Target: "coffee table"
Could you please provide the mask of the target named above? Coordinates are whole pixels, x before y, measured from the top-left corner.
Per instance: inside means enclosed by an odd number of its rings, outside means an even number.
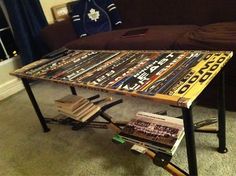
[[[63,52],[58,51],[48,55],[44,58],[14,71],[10,74],[21,78],[44,131],[45,132],[49,131],[47,124],[30,87],[29,80],[41,80],[53,82],[70,86],[72,94],[76,94],[75,87],[90,88],[95,90],[121,94],[143,98],[165,104],[171,105],[182,109],[182,116],[184,123],[189,171],[189,175],[198,175],[194,134],[195,129],[193,124],[192,109],[195,101],[202,92],[218,73],[220,77],[219,86],[219,94],[218,98],[219,102],[218,115],[218,129],[212,131],[204,130],[197,130],[201,132],[208,132],[217,134],[219,141],[219,146],[218,150],[221,154],[227,152],[226,143],[226,136],[225,132],[226,128],[225,119],[225,84],[223,68],[225,64],[229,61],[233,54],[229,51],[141,51],[123,50],[119,51],[85,50],[70,50],[64,49]]]

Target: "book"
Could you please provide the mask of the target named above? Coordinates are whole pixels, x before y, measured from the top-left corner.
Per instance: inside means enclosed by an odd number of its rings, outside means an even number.
[[[76,95],[68,95],[60,99],[56,100],[55,101],[56,106],[59,108],[66,109],[70,111],[73,111],[79,107],[81,102],[84,101],[84,98]]]
[[[87,99],[76,95],[68,95],[64,97],[55,101],[56,106],[59,113],[72,118],[78,121],[83,122],[87,121],[87,120],[98,112],[101,108],[98,104],[106,103],[107,101],[111,101],[112,99],[111,97],[105,98],[93,103]]]
[[[81,111],[82,110],[84,110],[82,109],[86,107],[91,104],[92,104],[92,103],[85,99],[84,100],[80,102],[80,105],[79,103],[77,108],[73,110],[69,110],[69,109],[61,107],[62,106],[57,106],[57,109],[60,111],[62,111],[68,114],[70,114],[74,115]]]
[[[184,131],[183,120],[167,116],[159,115],[146,112],[138,112],[135,118],[130,121],[121,131],[119,134],[125,141],[135,144],[140,143],[153,150],[163,152],[172,155],[174,154],[184,135]]]
[[[84,111],[82,112],[84,113],[78,114],[80,115],[69,113],[67,113],[62,110],[58,110],[59,113],[64,115],[68,117],[70,117],[78,121],[83,122],[87,121],[88,119],[98,112],[101,108],[97,106],[93,105],[92,106],[88,106],[90,107]]]
[[[87,113],[80,117],[79,118],[80,121],[83,122],[87,121],[88,119],[98,112],[101,108],[97,106],[93,106]]]

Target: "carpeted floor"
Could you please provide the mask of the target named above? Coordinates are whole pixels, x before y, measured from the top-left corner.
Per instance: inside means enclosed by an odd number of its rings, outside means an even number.
[[[0,104],[0,176],[91,176],[93,175],[100,176],[166,176],[170,175],[161,168],[155,166],[150,159],[142,155],[136,155],[129,151],[130,146],[126,145],[119,145],[111,142],[112,132],[108,130],[92,129],[85,129],[78,131],[72,131],[68,126],[49,125],[51,131],[48,133],[43,133],[29,100],[25,91],[23,91],[1,102]],[[227,154],[219,154],[216,150],[218,143],[216,135],[208,134],[196,134],[197,157],[200,176],[234,176],[236,169],[236,134],[236,112],[227,112],[227,143],[229,151]],[[115,119],[126,120],[133,117],[137,111],[141,110],[149,112],[154,112],[168,109],[168,115],[175,116],[180,115],[180,110],[169,106],[160,105],[156,103],[141,99],[129,97],[124,97],[124,103],[108,111]],[[46,116],[52,117],[57,114],[54,105],[52,101],[70,93],[68,87],[54,84],[42,83],[33,86],[33,90],[42,110]],[[187,165],[185,145],[184,139],[179,148],[172,161],[180,167],[187,170]],[[197,116],[194,120],[198,120],[208,116],[215,117],[217,110],[206,108],[196,106],[192,113]],[[99,92],[78,89],[79,94],[87,97]],[[120,98],[118,95],[113,98]]]

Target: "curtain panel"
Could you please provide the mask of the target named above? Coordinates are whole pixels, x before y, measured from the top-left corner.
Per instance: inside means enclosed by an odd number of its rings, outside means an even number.
[[[39,34],[40,30],[47,25],[48,25],[45,17],[40,3],[39,0],[4,0],[5,5],[7,10],[14,34],[15,40],[19,50],[20,56],[21,54],[22,64],[24,65],[28,64],[36,60],[44,54],[45,54],[46,50],[40,39]]]

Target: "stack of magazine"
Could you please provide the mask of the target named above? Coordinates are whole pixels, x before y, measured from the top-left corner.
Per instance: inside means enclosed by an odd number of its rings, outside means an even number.
[[[79,121],[84,122],[90,118],[92,116],[97,113],[100,109],[100,107],[95,105],[87,99],[84,98],[76,95],[68,95],[64,97],[55,101],[55,103],[59,112],[60,113],[64,115],[72,118]]]
[[[162,152],[171,155],[173,155],[177,149],[184,135],[184,133],[183,120],[167,116],[160,115],[144,112],[139,112],[136,114],[136,118],[132,119],[121,131],[119,134],[125,141],[135,144],[140,144],[152,150]]]

